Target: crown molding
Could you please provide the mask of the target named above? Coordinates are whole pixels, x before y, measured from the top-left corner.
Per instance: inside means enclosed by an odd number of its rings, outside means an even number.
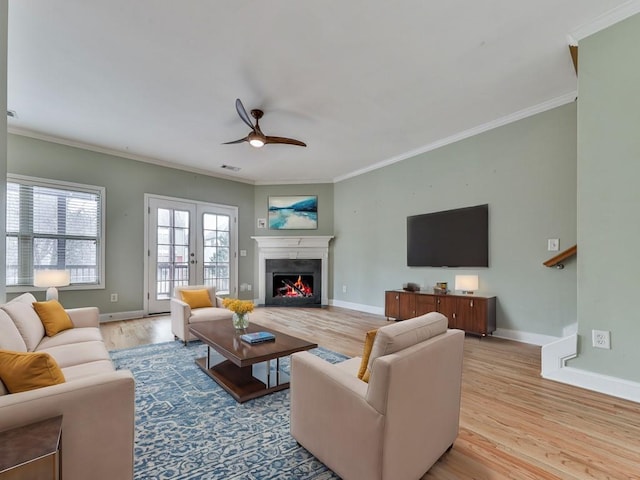
[[[12,134],[49,142],[66,146],[90,151],[102,154],[118,157],[169,168],[231,181],[254,185],[253,181],[242,178],[216,173],[207,170],[181,165],[167,161],[145,156],[97,146],[60,137],[53,136],[30,130],[13,127],[9,127],[7,131]]]
[[[455,143],[462,140],[520,120],[564,105],[575,101],[577,94],[575,90],[564,95],[519,111],[492,121],[458,133],[426,145],[417,149],[415,149],[362,169],[347,174],[334,179],[334,184],[393,164],[439,148]]]
[[[399,162],[485,132],[552,109],[575,101],[577,94],[576,90],[561,96],[475,127],[436,141],[419,148],[404,153],[362,169],[351,172],[333,179],[327,179],[298,181],[294,180],[269,182],[263,181],[253,181],[241,178],[215,174],[209,171],[180,165],[166,161],[130,153],[101,147],[43,134],[29,130],[9,127],[8,132],[14,134],[68,146],[157,165],[242,183],[264,186],[273,185],[337,183]]]
[[[631,0],[597,17],[593,20],[573,30],[569,34],[569,36],[577,41],[581,40],[630,17],[636,14],[640,13],[640,0]]]

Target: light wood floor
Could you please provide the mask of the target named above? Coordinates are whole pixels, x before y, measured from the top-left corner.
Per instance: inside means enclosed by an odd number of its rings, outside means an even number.
[[[468,335],[465,342],[462,401],[459,435],[452,449],[424,476],[422,480],[520,479],[535,480],[640,479],[640,404],[630,402],[540,378],[540,347],[490,337],[482,339]],[[317,343],[326,348],[352,356],[360,355],[365,331],[387,324],[384,318],[355,311],[331,307],[323,309],[259,308],[251,314],[252,322],[277,329]],[[168,316],[102,324],[102,331],[108,346],[112,349],[173,340]]]

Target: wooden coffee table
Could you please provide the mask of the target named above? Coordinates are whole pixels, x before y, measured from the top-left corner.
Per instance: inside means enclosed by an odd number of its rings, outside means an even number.
[[[244,332],[237,333],[230,320],[218,320],[210,322],[196,323],[189,327],[190,332],[207,345],[207,356],[196,360],[196,364],[239,402],[242,403],[254,398],[285,389],[289,387],[289,376],[280,370],[280,358],[296,352],[316,348],[316,344],[270,329],[252,324]],[[251,345],[241,340],[240,334],[267,330],[276,336],[275,341]],[[271,362],[276,359],[275,372],[271,373]],[[216,354],[212,355],[211,348],[219,353],[223,358]]]

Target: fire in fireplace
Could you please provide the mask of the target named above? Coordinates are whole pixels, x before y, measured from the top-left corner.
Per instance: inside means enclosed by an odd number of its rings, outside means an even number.
[[[297,275],[285,275],[277,274],[273,276],[273,291],[275,296],[284,297],[308,297],[313,296],[313,276],[309,275]]]
[[[320,261],[315,259],[268,259],[266,266],[266,290],[265,305],[280,306],[321,306],[321,301],[321,268]]]

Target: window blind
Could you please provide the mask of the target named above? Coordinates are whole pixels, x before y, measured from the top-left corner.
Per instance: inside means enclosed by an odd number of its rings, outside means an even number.
[[[33,286],[34,271],[45,269],[69,270],[72,285],[99,285],[103,277],[102,273],[103,243],[102,234],[104,230],[103,219],[104,188],[18,176],[8,176],[7,186],[6,239],[6,286]]]

